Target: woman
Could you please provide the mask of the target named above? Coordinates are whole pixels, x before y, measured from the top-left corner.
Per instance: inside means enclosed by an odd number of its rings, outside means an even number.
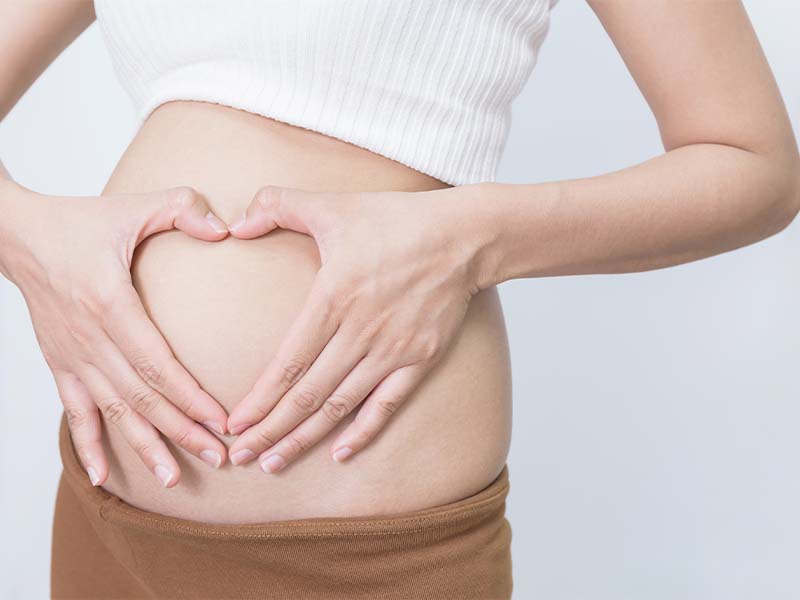
[[[508,107],[531,71],[548,25],[548,1],[286,3],[20,2],[5,2],[0,32],[7,45],[0,83],[0,114],[5,114],[50,60],[97,16],[121,79],[137,105],[142,125],[99,198],[60,198],[41,195],[4,179],[0,267],[22,291],[66,410],[60,438],[64,470],[55,511],[52,586],[56,597],[386,597],[499,598],[511,596],[509,527],[504,517],[511,410],[509,356],[496,285],[513,278],[648,270],[695,260],[757,241],[784,228],[800,204],[797,147],[781,99],[741,4],[591,2],[654,111],[666,153],[623,170],[587,179],[513,185],[492,182],[508,126]]]

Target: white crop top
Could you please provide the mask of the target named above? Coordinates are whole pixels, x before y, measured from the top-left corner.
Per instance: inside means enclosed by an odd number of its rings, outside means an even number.
[[[549,14],[555,0],[95,0],[96,15],[119,78],[134,102],[140,123],[159,105],[170,100],[199,100],[230,106],[338,138],[387,157],[453,185],[495,180],[496,169],[508,136],[512,103],[529,77],[548,28]]]

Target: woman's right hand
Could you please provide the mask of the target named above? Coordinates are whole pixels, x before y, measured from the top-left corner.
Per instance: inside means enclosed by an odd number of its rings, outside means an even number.
[[[57,197],[37,194],[9,180],[0,181],[0,203],[4,219],[0,225],[0,271],[23,292],[44,358],[51,369],[62,401],[76,450],[94,486],[102,484],[108,476],[108,462],[103,449],[101,415],[117,428],[164,487],[173,487],[180,478],[180,468],[158,432],[216,469],[225,459],[226,447],[200,423],[222,434],[228,417],[223,407],[207,394],[181,365],[146,312],[132,283],[130,269],[135,247],[147,237],[163,230],[178,229],[199,240],[218,241],[227,236],[227,227],[209,209],[203,198],[191,188],[180,187],[152,193],[93,197]]]

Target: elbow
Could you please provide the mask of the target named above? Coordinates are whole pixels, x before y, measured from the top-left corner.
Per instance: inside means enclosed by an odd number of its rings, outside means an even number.
[[[792,190],[789,197],[788,208],[790,215],[786,224],[788,226],[794,219],[800,210],[800,156],[798,156],[794,162],[791,172]]]
[[[788,175],[789,181],[785,192],[780,202],[779,231],[784,229],[792,223],[800,210],[800,159],[794,161],[792,170]]]
[[[773,169],[771,175],[771,193],[768,194],[769,200],[764,202],[765,211],[768,216],[766,220],[769,224],[769,230],[768,235],[773,235],[787,228],[794,220],[800,210],[800,156],[795,154],[778,169]]]

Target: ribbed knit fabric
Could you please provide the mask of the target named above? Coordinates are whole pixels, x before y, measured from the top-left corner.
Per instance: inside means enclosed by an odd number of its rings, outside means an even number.
[[[531,73],[549,24],[549,12],[555,0],[95,0],[96,14],[120,80],[134,102],[141,123],[158,105],[171,100],[200,100],[234,107],[338,138],[387,157],[453,185],[493,180],[507,139],[513,102]]]

